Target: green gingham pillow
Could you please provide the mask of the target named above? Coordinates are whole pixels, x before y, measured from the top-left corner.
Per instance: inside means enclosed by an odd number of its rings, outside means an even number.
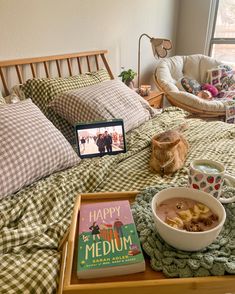
[[[55,98],[55,96],[63,92],[92,85],[99,83],[103,81],[110,80],[110,77],[107,71],[103,69],[98,71],[64,78],[49,78],[35,79],[31,79],[21,86],[21,88],[24,93],[26,98],[31,98],[32,100],[40,109],[46,116],[63,134],[70,142],[74,136],[74,131],[72,126],[70,125],[63,119],[55,113],[52,109],[48,108],[48,104]]]
[[[0,106],[0,140],[1,144],[0,155],[0,199],[17,191],[21,188],[32,183],[37,180],[50,174],[57,171],[62,170],[77,164],[80,160],[79,158],[65,138],[32,102],[29,98],[25,100],[17,103]]]
[[[50,104],[50,105],[54,110],[71,124],[73,125],[77,122],[81,122],[88,121],[119,118],[124,120],[125,132],[137,127],[155,115],[154,111],[144,99],[134,91],[118,80],[111,80],[91,86],[62,93],[55,98]]]

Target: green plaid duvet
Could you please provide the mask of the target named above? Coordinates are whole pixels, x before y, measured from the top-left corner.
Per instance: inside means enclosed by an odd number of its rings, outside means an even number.
[[[162,114],[147,122],[139,128],[132,131],[127,137],[128,153],[114,156],[106,156],[102,158],[89,159],[83,160],[81,164],[68,170],[57,173],[39,181],[15,194],[2,200],[0,204],[0,293],[55,293],[58,281],[60,262],[60,254],[57,249],[59,243],[68,227],[76,195],[81,192],[110,191],[141,190],[148,186],[153,186],[160,183],[187,183],[187,166],[192,159],[201,157],[220,161],[224,163],[228,172],[234,174],[235,166],[234,144],[235,140],[235,126],[218,121],[206,122],[199,119],[185,119],[186,113],[180,109],[169,108]],[[149,171],[150,141],[153,135],[181,124],[187,121],[189,128],[184,132],[190,144],[190,149],[185,168],[179,171],[172,177],[162,177]]]

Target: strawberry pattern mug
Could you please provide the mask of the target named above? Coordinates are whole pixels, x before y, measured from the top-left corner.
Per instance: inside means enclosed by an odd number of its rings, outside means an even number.
[[[225,178],[232,182],[235,182],[235,178],[230,175],[226,174],[224,166],[220,163],[215,161],[203,159],[193,160],[190,164],[188,180],[188,186],[191,188],[201,190],[210,194],[216,198],[222,203],[230,203],[235,201],[235,196],[228,199],[224,198],[220,198],[223,182]]]

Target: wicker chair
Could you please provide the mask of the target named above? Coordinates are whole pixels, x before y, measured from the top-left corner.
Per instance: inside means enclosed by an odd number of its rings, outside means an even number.
[[[186,76],[196,80],[200,83],[206,82],[207,74],[207,70],[214,68],[222,63],[210,57],[198,54],[200,55],[176,56],[168,58],[162,59],[158,64],[154,75],[154,79],[157,86],[160,90],[164,92],[167,98],[172,105],[179,107],[189,112],[197,115],[203,117],[218,117],[225,116],[225,106],[223,102],[219,101],[207,101],[187,92],[179,90],[180,89],[176,86],[178,82],[182,77]]]

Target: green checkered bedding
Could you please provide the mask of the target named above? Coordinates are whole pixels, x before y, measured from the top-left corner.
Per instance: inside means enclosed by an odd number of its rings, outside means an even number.
[[[74,130],[72,126],[65,120],[57,114],[49,107],[49,103],[59,94],[67,91],[84,87],[89,86],[105,81],[110,80],[110,77],[108,73],[105,69],[101,69],[96,72],[90,72],[78,75],[62,78],[44,78],[30,79],[26,81],[26,83],[21,86],[21,90],[24,92],[25,98],[31,98],[32,100],[40,109],[45,115],[63,134],[68,140],[68,141],[72,141],[74,134]]]
[[[206,122],[199,119],[186,119],[187,113],[179,109],[169,108],[161,114],[128,134],[127,138],[128,152],[114,156],[106,156],[102,158],[87,159],[77,166],[67,170],[52,175],[39,181],[15,194],[0,201],[0,293],[55,293],[58,281],[60,258],[58,250],[58,245],[69,224],[75,198],[79,192],[110,191],[141,190],[148,186],[164,183],[187,183],[187,166],[192,159],[201,157],[220,161],[224,163],[229,173],[234,174],[235,168],[234,144],[235,140],[235,126],[218,121]],[[162,178],[158,175],[151,172],[148,164],[150,153],[150,141],[153,135],[181,124],[187,121],[189,128],[184,132],[190,144],[190,149],[185,168],[179,171],[172,177],[166,176]]]

